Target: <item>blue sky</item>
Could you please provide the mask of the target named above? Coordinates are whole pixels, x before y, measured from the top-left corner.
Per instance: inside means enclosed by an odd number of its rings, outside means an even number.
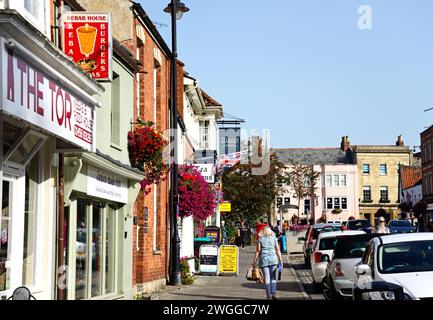
[[[337,147],[343,135],[348,135],[352,144],[394,144],[398,135],[402,134],[406,144],[412,147],[420,144],[419,133],[433,123],[433,111],[425,113],[425,109],[433,107],[433,1],[428,0],[227,0],[182,0],[191,10],[178,23],[178,45],[179,57],[186,65],[186,69],[210,95],[223,104],[225,112],[246,119],[245,128],[270,129],[272,147]],[[170,0],[140,0],[141,4],[152,20],[169,25],[158,29],[171,48],[170,16],[162,11]],[[358,29],[358,7],[368,4],[372,10],[372,30]]]

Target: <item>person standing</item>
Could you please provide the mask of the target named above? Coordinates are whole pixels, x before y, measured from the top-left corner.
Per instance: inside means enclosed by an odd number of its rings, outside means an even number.
[[[385,219],[382,215],[380,218],[379,216],[379,222],[378,224],[373,231],[373,233],[384,234],[390,233],[390,232],[389,228],[385,225]]]
[[[225,226],[225,222],[223,219],[221,222],[221,230],[222,240],[222,244],[225,245],[227,244],[227,234],[228,234],[227,230]]]
[[[240,240],[241,248],[244,248],[247,241],[248,230],[244,220],[241,220],[238,230],[238,236]]]
[[[264,281],[266,293],[267,300],[277,300],[276,294],[277,290],[276,285],[277,282],[276,277],[276,273],[277,265],[279,265],[281,271],[282,263],[282,258],[280,248],[276,237],[274,233],[269,226],[265,226],[259,233],[259,240],[256,246],[256,251],[253,262],[253,266],[257,266],[257,260],[264,276],[265,281]]]

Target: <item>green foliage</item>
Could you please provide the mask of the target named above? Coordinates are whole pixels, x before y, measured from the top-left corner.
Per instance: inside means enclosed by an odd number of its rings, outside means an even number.
[[[194,278],[193,277],[190,273],[190,267],[189,269],[188,259],[183,259],[180,264],[181,274],[181,278],[182,284],[186,285],[190,285],[194,282]]]
[[[275,155],[269,155],[260,165],[244,164],[237,164],[223,173],[222,180],[224,199],[230,201],[232,205],[232,212],[225,214],[224,217],[227,229],[234,228],[236,236],[236,228],[233,222],[244,219],[249,226],[254,226],[257,221],[265,215],[271,213],[271,209],[276,197],[282,193],[284,187],[278,187],[276,183],[285,180],[284,172],[285,166],[276,159]],[[253,169],[258,167],[269,167],[267,173],[259,175],[253,174]]]

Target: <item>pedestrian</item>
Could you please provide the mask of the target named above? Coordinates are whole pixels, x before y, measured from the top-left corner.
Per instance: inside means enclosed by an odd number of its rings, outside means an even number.
[[[269,226],[265,226],[259,233],[259,240],[256,246],[256,251],[253,262],[253,266],[257,266],[257,260],[259,261],[259,265],[258,265],[261,269],[264,276],[264,280],[266,295],[267,300],[277,300],[276,293],[277,290],[276,285],[277,282],[276,277],[276,270],[278,264],[280,271],[282,266],[282,258],[280,248],[276,237],[274,233]]]
[[[226,228],[225,226],[225,222],[223,219],[221,222],[221,230],[222,240],[222,244],[225,245],[227,244],[227,233],[228,233]]]
[[[238,236],[240,240],[241,249],[242,248],[244,248],[247,241],[248,230],[244,220],[242,219],[238,228]]]
[[[379,221],[378,225],[374,228],[373,233],[385,234],[390,233],[390,232],[389,228],[385,225],[385,219],[382,215],[380,218],[379,216]]]

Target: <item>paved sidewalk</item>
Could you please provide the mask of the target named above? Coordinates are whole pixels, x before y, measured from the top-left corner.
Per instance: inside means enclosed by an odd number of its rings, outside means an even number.
[[[249,300],[251,299],[256,300],[265,299],[265,291],[263,285],[250,281],[246,280],[245,275],[253,260],[255,250],[255,246],[248,246],[244,250],[240,249],[239,269],[239,276],[212,276],[196,275],[193,285],[171,286],[167,286],[165,290],[152,295],[152,299],[169,300]],[[296,273],[291,266],[288,255],[283,255],[284,265],[281,280],[277,284],[277,297],[281,300],[298,300],[309,299],[296,275]]]

